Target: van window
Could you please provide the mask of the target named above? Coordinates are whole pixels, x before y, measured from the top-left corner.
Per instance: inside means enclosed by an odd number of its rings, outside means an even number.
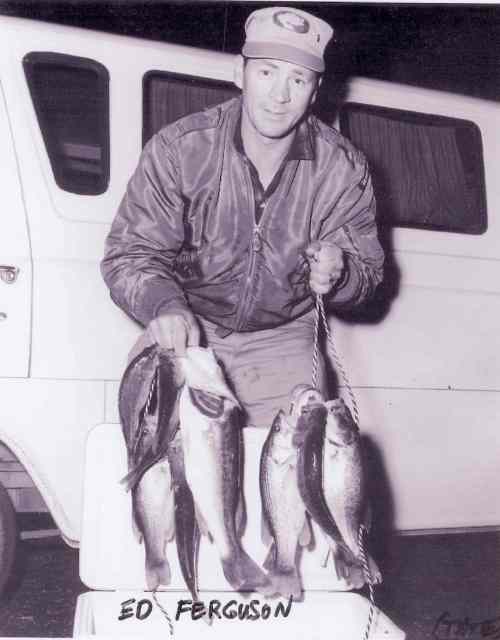
[[[227,100],[239,94],[238,90],[233,83],[197,77],[157,71],[151,71],[144,75],[143,84],[143,147],[150,138],[163,127],[188,114],[197,112]]]
[[[23,60],[24,69],[31,96],[57,185],[63,190],[78,194],[97,195],[106,191],[109,181],[109,75],[106,68],[95,60],[50,52],[30,52]]]
[[[486,202],[481,134],[479,128],[471,121],[347,102],[340,111],[340,130],[366,155],[371,168],[380,221],[389,225],[475,234],[483,233],[487,227]]]

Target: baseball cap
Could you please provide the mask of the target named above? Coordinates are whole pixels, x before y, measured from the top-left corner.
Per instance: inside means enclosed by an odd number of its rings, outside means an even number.
[[[282,6],[259,9],[251,13],[245,23],[246,40],[242,50],[244,56],[252,58],[273,58],[297,64],[318,72],[323,72],[325,68],[323,56],[324,50],[333,35],[333,29],[329,24],[319,18],[301,10]]]

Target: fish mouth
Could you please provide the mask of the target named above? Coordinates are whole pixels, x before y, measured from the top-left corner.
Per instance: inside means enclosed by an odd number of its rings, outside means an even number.
[[[324,399],[320,391],[312,385],[301,384],[294,387],[291,394],[290,415],[297,419],[298,419],[306,407],[317,404],[323,404]]]

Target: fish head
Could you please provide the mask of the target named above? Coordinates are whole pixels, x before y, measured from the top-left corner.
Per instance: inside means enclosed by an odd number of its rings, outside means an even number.
[[[192,403],[201,414],[210,419],[220,419],[224,413],[225,398],[221,396],[195,388],[189,387],[189,396]]]
[[[301,385],[302,388],[296,388],[292,394],[292,400],[290,412],[291,417],[296,425],[293,437],[293,443],[296,447],[300,447],[309,433],[318,429],[322,429],[325,425],[326,419],[326,410],[323,395],[315,388],[310,386],[306,387]]]
[[[154,393],[157,365],[157,361],[154,344],[146,348],[129,363],[122,377],[118,397],[118,406],[121,424],[127,446],[131,446],[135,439],[143,418],[148,400]],[[153,413],[152,407],[148,406],[148,413]]]
[[[272,442],[271,447],[279,446],[290,446],[296,426],[295,422],[290,421],[283,410],[280,410],[277,414],[273,421],[270,433],[270,439]]]
[[[297,420],[301,414],[303,408],[312,404],[325,402],[323,396],[319,390],[313,386],[304,384],[295,386],[291,393],[291,397],[289,414],[292,419]]]
[[[240,426],[240,407],[238,403],[230,397],[220,395],[194,388],[188,387],[188,392],[190,401],[195,410],[201,415],[202,419],[197,422],[198,429],[214,434],[215,430],[224,429],[229,425],[236,426]]]
[[[359,429],[355,422],[349,409],[341,397],[332,400],[325,402],[325,407],[327,411],[325,435],[329,441],[340,446],[350,445],[359,435]]]

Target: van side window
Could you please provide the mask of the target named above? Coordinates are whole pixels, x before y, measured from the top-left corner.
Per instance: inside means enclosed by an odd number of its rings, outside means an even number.
[[[109,156],[110,152],[109,131],[109,75],[107,69],[99,63],[90,59],[50,52],[30,52],[23,60],[24,69],[31,96],[57,185],[63,190],[78,194],[97,195],[106,191],[109,183]]]
[[[466,120],[347,102],[340,111],[340,130],[366,155],[372,172],[380,223],[396,226],[475,234],[484,233],[487,227],[487,216],[481,132],[475,123]]]
[[[143,77],[143,147],[150,138],[163,127],[186,115],[208,108],[238,95],[239,91],[232,82],[228,82],[158,71],[150,71]]]

